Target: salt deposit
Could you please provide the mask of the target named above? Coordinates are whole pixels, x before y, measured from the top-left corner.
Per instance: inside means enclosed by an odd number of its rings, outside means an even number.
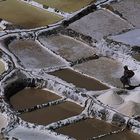
[[[132,45],[135,46],[133,45],[139,46],[140,44],[140,36],[139,38],[140,34],[140,29],[134,29],[136,30],[132,30],[123,34],[118,35],[110,37],[112,39],[116,41],[131,45]]]
[[[135,92],[131,94],[125,98],[125,101],[132,101],[138,103],[140,103],[140,92],[138,91],[139,92]]]
[[[7,120],[5,116],[1,114],[3,113],[0,113],[0,114],[0,130],[5,127],[6,127],[7,123]]]
[[[138,103],[131,101],[126,101],[128,102],[124,102],[121,106],[117,108],[118,111],[123,114],[131,117],[136,115],[140,115],[140,103]]]
[[[19,126],[18,127],[9,132],[9,135],[13,136],[11,137],[16,137],[17,139],[24,140],[32,140],[30,139],[39,140],[61,140],[59,139],[63,140],[65,139],[61,136],[59,137],[61,138],[59,138],[52,133],[48,134],[50,133],[47,131],[46,132],[37,130],[38,129],[32,129],[34,130],[26,128]]]
[[[114,93],[112,92],[114,91],[110,91],[106,92],[106,93],[99,96],[98,97],[97,99],[103,103],[107,105],[114,106],[122,104],[124,101],[118,94]]]

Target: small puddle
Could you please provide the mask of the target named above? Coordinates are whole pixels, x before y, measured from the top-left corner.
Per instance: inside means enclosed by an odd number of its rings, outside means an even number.
[[[24,120],[28,122],[34,123],[42,125],[46,125],[51,123],[54,122],[68,118],[79,114],[82,112],[83,108],[78,105],[71,102],[67,102],[63,103],[56,105],[41,109],[31,112],[22,114],[18,116],[20,117]]]
[[[14,95],[10,98],[10,102],[14,109],[17,110],[29,108],[39,104],[47,103],[47,102],[59,99],[60,97],[53,93],[49,91],[38,89],[31,88],[27,88],[27,89],[22,90],[16,94]]]
[[[0,59],[0,74],[2,74],[5,70],[5,65]]]
[[[68,126],[63,127],[55,130],[56,132],[70,136],[76,138],[78,140],[86,140],[93,137],[93,136],[97,136],[102,134],[107,133],[111,131],[117,130],[120,128],[111,125],[102,121],[94,119],[86,119],[88,120],[81,121],[77,123],[68,125]]]
[[[78,87],[87,89],[88,90],[105,90],[110,88],[100,82],[96,80],[93,78],[88,77],[74,71],[69,69],[62,69],[64,70],[60,70],[53,72],[48,73],[55,76],[56,76],[68,82],[69,83],[71,83]]]

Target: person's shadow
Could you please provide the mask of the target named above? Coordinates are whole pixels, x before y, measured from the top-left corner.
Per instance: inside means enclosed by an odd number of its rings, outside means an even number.
[[[136,87],[140,87],[140,83],[139,85],[134,85],[136,86],[132,85],[128,86],[130,87],[125,87],[125,89],[130,90],[132,90],[136,88]]]

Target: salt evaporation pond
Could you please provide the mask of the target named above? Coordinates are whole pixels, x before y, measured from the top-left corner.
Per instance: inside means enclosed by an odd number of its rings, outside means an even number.
[[[69,0],[71,1],[67,0],[60,0],[62,1],[58,0],[52,0],[54,1],[50,0],[45,1],[43,0],[34,0],[37,2],[42,4],[46,6],[49,6],[53,8],[59,9],[60,11],[69,12],[74,12],[78,10],[79,10],[85,6],[87,6],[87,5],[91,3],[89,2],[93,2],[96,0],[80,0],[80,2],[77,0]]]
[[[84,88],[88,90],[104,90],[110,88],[100,82],[94,79],[83,75],[79,73],[69,69],[61,69],[63,70],[59,70],[54,72],[49,73],[60,78],[68,82],[69,83],[71,83],[77,86],[77,87]]]
[[[118,11],[125,20],[127,20],[127,22],[133,24],[134,27],[136,28],[140,28],[140,18],[138,18],[140,14],[140,1],[138,0],[121,0],[123,1],[118,1],[114,3],[111,3],[111,5],[114,9],[114,11]]]
[[[72,60],[72,62],[82,58],[86,58],[92,56],[96,54],[95,48],[92,47],[86,44],[71,37],[65,36],[66,35],[62,35],[58,34],[60,35],[55,35],[47,36],[47,37],[43,35],[39,36],[39,41],[44,44],[43,45],[51,50],[62,57],[71,62]]]
[[[39,8],[34,7],[17,0],[5,0],[0,2],[0,17],[5,20],[14,24],[15,25],[26,28],[33,28],[47,25],[55,23],[61,20],[62,18],[62,17],[57,15],[53,13],[48,12]],[[35,14],[36,13],[38,14]]]
[[[67,100],[67,102],[56,105],[41,109],[39,109],[35,111],[27,113],[24,113],[18,116],[20,117],[24,120],[29,122],[43,125],[46,125],[51,123],[54,122],[68,118],[79,114],[82,112],[83,108],[78,105],[71,102],[68,102]]]
[[[55,131],[62,134],[68,135],[77,139],[78,140],[89,140],[87,139],[94,137],[92,136],[97,136],[102,134],[107,133],[111,131],[117,130],[120,129],[116,127],[106,123],[102,121],[100,121],[96,119],[86,119],[88,120],[84,120],[74,124],[71,124],[67,126],[57,129]]]
[[[46,125],[53,122],[58,121],[62,119],[66,119],[66,118],[80,114],[82,112],[83,108],[76,104],[68,101],[63,103],[40,109],[30,112],[19,115],[22,119],[27,121],[29,122]],[[13,95],[10,100],[11,104],[13,105],[14,109],[18,110],[19,109],[28,108],[38,104],[46,103],[49,101],[55,100],[61,98],[53,93],[47,91],[43,91],[39,90],[35,91],[37,89],[26,89],[21,91],[15,95]]]
[[[88,36],[90,36],[95,39],[99,41],[100,40],[105,36],[112,34],[120,33],[122,30],[126,29],[130,29],[131,27],[131,25],[125,21],[124,20],[120,20],[120,18],[114,14],[112,14],[109,10],[101,9],[103,10],[99,9],[101,10],[96,10],[96,11],[89,14],[76,21],[71,24],[67,27],[73,30]]]
[[[36,105],[46,103],[50,101],[56,100],[61,98],[62,97],[58,96],[55,94],[49,91],[45,90],[31,88],[27,88],[25,89],[20,91],[14,95],[10,98],[10,103],[12,104],[13,108],[17,110],[22,109],[24,109],[32,107]],[[25,102],[26,100],[26,104]]]
[[[122,87],[122,83],[120,81],[120,77],[122,76],[123,70],[123,65],[119,62],[116,60],[110,58],[104,57],[100,57],[99,59],[91,60],[87,62],[73,66],[75,67],[73,68],[88,75],[96,78],[105,83],[107,83],[113,86],[118,87]]]
[[[139,38],[140,34],[140,29],[133,29],[135,30],[131,30],[127,32],[117,35],[109,37],[109,38],[115,40],[113,41],[121,42],[125,44],[127,44],[133,46],[140,46],[140,36]]]
[[[107,133],[112,131],[122,129],[115,126],[109,124],[103,121],[98,120],[94,119],[86,119],[88,120],[78,122],[78,123],[73,124],[57,129],[56,132],[71,136],[72,137],[76,138],[78,140],[86,140],[92,138],[92,137]],[[131,133],[128,131],[124,132],[122,132],[115,135],[111,135],[103,138],[98,139],[101,140],[113,140],[111,139],[116,140],[139,140],[139,135],[134,135],[136,134]]]
[[[14,41],[8,46],[10,50],[21,62],[21,64],[25,65],[24,66],[24,67],[29,68],[43,68],[57,66],[64,65],[65,63],[59,58],[55,55],[51,53],[36,42],[32,40],[16,40]]]

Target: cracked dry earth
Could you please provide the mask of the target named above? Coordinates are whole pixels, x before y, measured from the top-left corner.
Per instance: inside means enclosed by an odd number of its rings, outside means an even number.
[[[97,139],[102,140],[140,140],[140,90],[139,86],[140,82],[140,28],[140,19],[138,18],[140,14],[140,4],[139,0],[73,0],[19,0],[0,0],[0,140],[84,140],[93,140]],[[131,88],[122,89],[122,84],[119,79],[123,74],[123,66],[126,65],[136,73],[131,80]]]

